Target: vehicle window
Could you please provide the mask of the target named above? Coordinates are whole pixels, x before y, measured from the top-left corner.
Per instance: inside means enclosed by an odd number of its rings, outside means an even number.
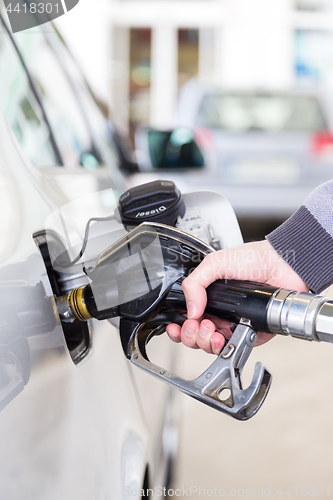
[[[89,168],[95,168],[99,166],[97,159],[93,155],[93,148],[91,138],[83,119],[78,103],[60,64],[42,32],[35,28],[33,33],[22,32],[15,35],[15,40],[29,71],[35,80],[44,107],[63,160],[66,166],[76,166],[80,164]]]
[[[76,96],[84,112],[92,136],[104,163],[108,166],[114,176],[119,176],[120,159],[113,139],[111,127],[107,120],[103,115],[96,102],[76,62],[62,40],[59,34],[55,31],[47,31],[45,34],[57,57],[61,62],[75,89]]]
[[[198,125],[210,128],[219,128],[233,132],[244,132],[254,130],[273,131],[296,131],[313,132],[328,129],[318,102],[313,96],[280,94],[270,95],[230,94],[220,95],[205,95],[200,108],[198,116]]]
[[[0,108],[13,131],[25,155],[33,165],[40,166],[51,166],[57,164],[55,155],[50,138],[49,130],[43,118],[42,111],[30,87],[28,78],[21,62],[9,35],[3,26],[0,19]]]

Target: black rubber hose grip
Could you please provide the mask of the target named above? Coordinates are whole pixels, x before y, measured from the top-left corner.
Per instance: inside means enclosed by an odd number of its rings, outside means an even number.
[[[234,322],[238,322],[242,317],[250,320],[254,329],[258,331],[264,331],[269,332],[267,324],[267,314],[268,304],[272,296],[277,288],[266,284],[247,281],[231,280],[217,280],[207,287],[207,305],[205,311],[208,314]],[[181,286],[183,279],[179,279],[173,286],[168,295],[166,307],[171,309],[186,310],[186,303],[184,294]]]

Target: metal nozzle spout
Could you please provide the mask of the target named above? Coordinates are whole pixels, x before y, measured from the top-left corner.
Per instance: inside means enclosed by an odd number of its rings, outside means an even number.
[[[70,304],[69,299],[69,295],[64,295],[66,296],[57,297],[56,299],[56,303],[58,311],[60,318],[61,321],[67,323],[72,323],[76,319]]]
[[[319,341],[327,342],[329,343],[333,343],[333,301],[326,301],[322,306],[317,314],[315,331]]]
[[[321,341],[333,343],[333,302],[326,297],[309,293],[291,291],[280,289],[272,296],[268,307],[267,319],[270,332],[276,334],[289,335],[295,338],[311,341]]]

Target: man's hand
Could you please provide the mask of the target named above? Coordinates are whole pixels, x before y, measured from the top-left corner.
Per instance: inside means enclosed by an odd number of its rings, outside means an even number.
[[[225,338],[229,339],[231,335],[229,322],[215,318],[209,319],[208,316],[203,316],[207,301],[206,288],[217,279],[231,279],[257,281],[281,288],[299,291],[309,291],[308,287],[297,274],[272,247],[267,240],[250,243],[209,254],[204,260],[183,282],[183,290],[186,298],[188,318],[181,327],[175,324],[168,325],[167,332],[170,338],[176,342],[181,342],[188,347],[195,348],[200,348],[209,353],[219,354],[225,342]],[[273,336],[263,332],[259,334],[257,346],[266,342]]]

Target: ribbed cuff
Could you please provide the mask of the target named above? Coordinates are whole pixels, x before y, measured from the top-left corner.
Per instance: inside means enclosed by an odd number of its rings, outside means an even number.
[[[312,290],[316,293],[320,293],[333,283],[333,239],[319,223],[317,220],[305,206],[303,206],[285,222],[266,237],[273,247],[279,254],[295,271],[309,287]]]

